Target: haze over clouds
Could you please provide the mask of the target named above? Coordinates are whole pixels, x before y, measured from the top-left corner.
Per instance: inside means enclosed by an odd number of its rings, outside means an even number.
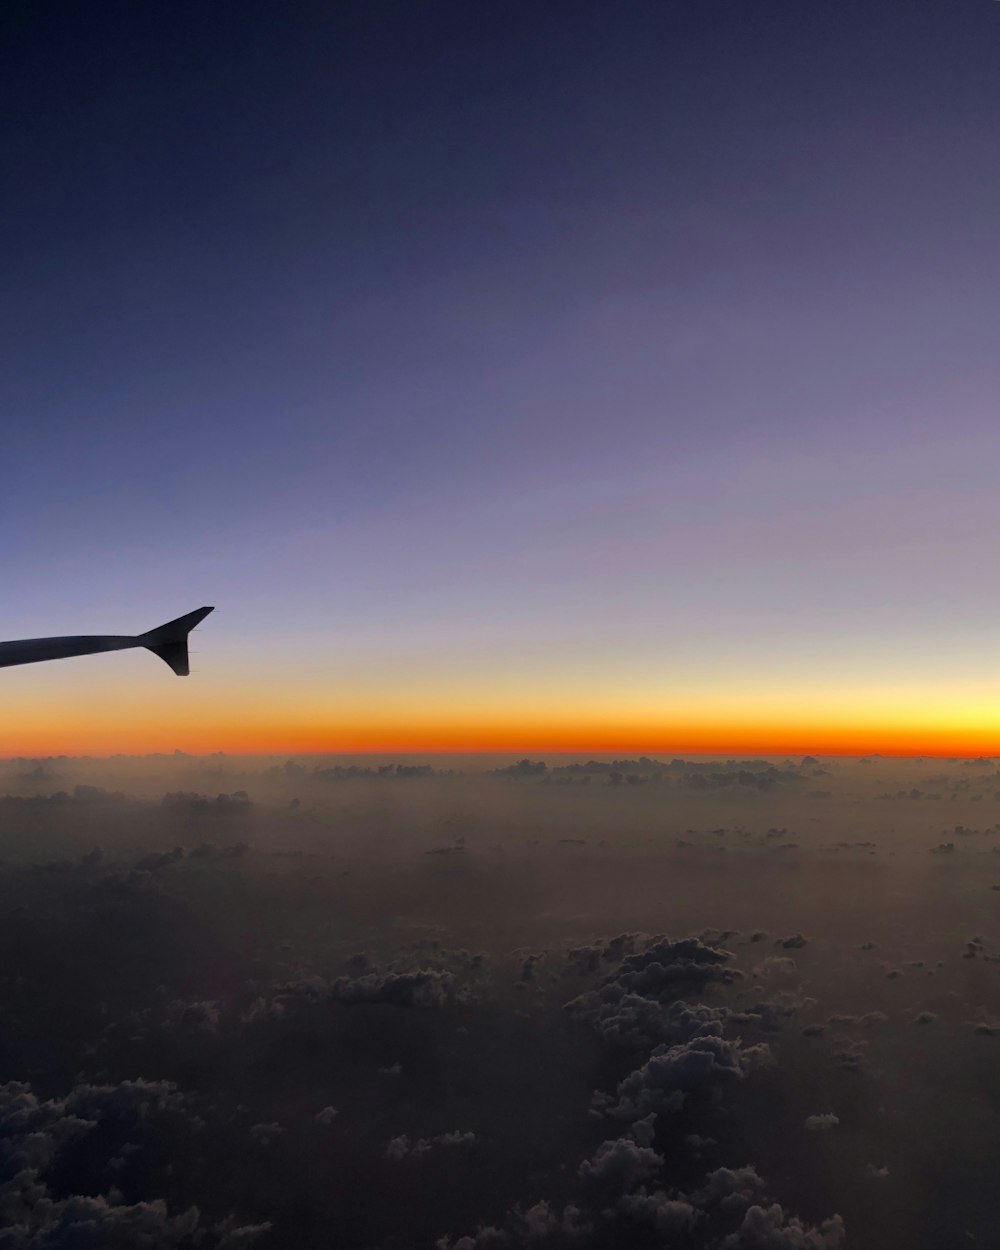
[[[4,1016],[0,1058],[7,1220],[23,1225],[10,1246],[68,1245],[84,1223],[101,1244],[200,1246],[395,1247],[642,1246],[934,1248],[992,1236],[997,1041],[1000,997],[1000,769],[997,761],[466,759],[461,770],[430,761],[176,757],[19,759],[3,764],[0,979]]]

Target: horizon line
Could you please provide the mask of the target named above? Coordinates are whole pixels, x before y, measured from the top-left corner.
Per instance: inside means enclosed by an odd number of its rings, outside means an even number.
[[[434,757],[467,757],[506,756],[523,758],[580,757],[654,758],[669,755],[673,758],[748,759],[774,759],[801,758],[855,760],[981,760],[985,762],[1000,762],[1000,753],[929,750],[925,751],[856,751],[806,750],[756,751],[752,749],[719,751],[637,748],[566,750],[550,750],[526,747],[515,750],[502,750],[483,748],[437,748],[421,750],[387,748],[379,750],[223,750],[189,751],[182,748],[142,752],[69,753],[65,752],[5,754],[0,756],[0,764],[28,760],[63,759],[67,760],[162,759],[184,758],[189,759],[239,758],[266,759],[281,757],[338,757],[371,759],[385,756]]]

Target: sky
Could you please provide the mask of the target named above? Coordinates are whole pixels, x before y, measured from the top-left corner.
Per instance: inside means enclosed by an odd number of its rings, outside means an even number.
[[[217,608],[196,635],[193,677],[180,683],[148,655],[134,651],[3,671],[0,754],[225,751],[595,750],[1000,754],[1000,651],[996,648],[1000,352],[1000,75],[1000,6],[988,0],[661,0],[657,3],[188,3],[11,3],[0,14],[0,157],[4,165],[0,473],[0,637],[142,631],[205,603]]]

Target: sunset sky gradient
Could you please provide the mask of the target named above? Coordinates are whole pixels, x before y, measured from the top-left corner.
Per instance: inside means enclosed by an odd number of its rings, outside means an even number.
[[[511,751],[1000,754],[1000,490],[1000,5],[983,0],[663,0],[632,3],[179,3],[6,6],[0,97],[9,194],[0,209],[8,250],[0,347],[5,412],[0,505],[1,639],[68,633],[137,633],[207,602],[218,608],[194,636],[193,677],[179,681],[147,653],[128,652],[0,671],[0,755],[190,751]]]

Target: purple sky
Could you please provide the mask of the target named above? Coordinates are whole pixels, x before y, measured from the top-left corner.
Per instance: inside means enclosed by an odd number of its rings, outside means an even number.
[[[2,16],[3,238],[2,636],[144,628],[207,601],[220,607],[203,637],[213,670],[235,684],[270,645],[273,681],[323,683],[332,709],[349,674],[363,702],[368,666],[462,678],[466,698],[520,674],[542,675],[552,703],[654,675],[662,690],[750,678],[811,692],[831,679],[947,686],[954,671],[995,699],[1000,437],[1000,6],[987,0],[667,0],[656,3],[241,3],[7,5]],[[82,682],[83,660],[44,682]]]

